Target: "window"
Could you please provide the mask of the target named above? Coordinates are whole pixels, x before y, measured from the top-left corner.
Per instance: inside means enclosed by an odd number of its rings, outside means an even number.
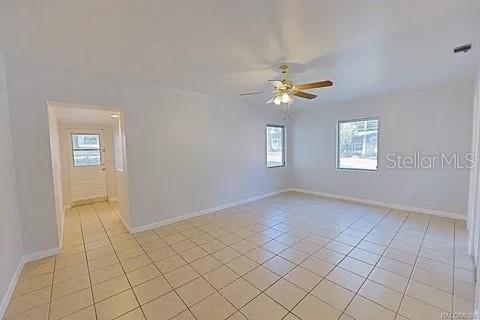
[[[372,170],[377,170],[378,156],[378,118],[369,118],[367,119],[363,119],[343,121],[338,121],[337,142],[337,169],[343,169]]]
[[[266,130],[266,152],[267,168],[269,168],[285,166],[285,130],[284,126],[278,125],[267,125]]]
[[[101,165],[101,160],[100,137],[98,134],[72,134],[73,163],[75,167],[84,166],[92,166]]]

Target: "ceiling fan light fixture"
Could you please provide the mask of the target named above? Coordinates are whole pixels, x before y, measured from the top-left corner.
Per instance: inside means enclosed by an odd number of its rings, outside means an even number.
[[[282,101],[282,100],[281,96],[276,96],[274,100],[273,101],[276,105],[280,105]]]
[[[286,103],[288,103],[290,100],[291,99],[288,93],[283,93],[281,97],[281,102]]]

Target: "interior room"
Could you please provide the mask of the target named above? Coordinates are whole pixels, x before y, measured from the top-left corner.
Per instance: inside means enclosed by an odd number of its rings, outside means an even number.
[[[400,1],[307,0],[225,1],[67,1],[45,2],[21,0],[0,2],[0,144],[0,318],[9,320],[32,319],[139,320],[164,319],[187,320],[374,320],[476,319],[479,315],[480,172],[478,164],[480,141],[480,2],[475,0],[443,1],[434,0]]]

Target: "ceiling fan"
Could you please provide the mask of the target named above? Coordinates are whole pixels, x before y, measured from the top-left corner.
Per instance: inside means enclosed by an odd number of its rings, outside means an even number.
[[[301,84],[294,84],[291,80],[287,79],[287,74],[289,69],[289,65],[284,64],[279,67],[283,79],[279,80],[268,80],[274,85],[273,97],[266,102],[266,104],[273,103],[279,105],[282,103],[287,104],[291,104],[293,100],[292,96],[308,99],[313,99],[317,97],[317,95],[313,94],[303,91],[309,89],[329,87],[333,86],[333,81],[327,80],[317,82]],[[260,91],[258,92],[243,93],[239,96],[243,96],[254,95],[264,93],[264,91]]]

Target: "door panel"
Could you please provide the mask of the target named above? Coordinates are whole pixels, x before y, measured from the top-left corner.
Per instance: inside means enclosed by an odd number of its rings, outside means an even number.
[[[103,134],[102,130],[87,130],[77,129],[70,132],[71,160],[71,168],[70,172],[71,178],[71,192],[72,202],[84,201],[90,199],[107,198],[106,173],[103,144]]]

